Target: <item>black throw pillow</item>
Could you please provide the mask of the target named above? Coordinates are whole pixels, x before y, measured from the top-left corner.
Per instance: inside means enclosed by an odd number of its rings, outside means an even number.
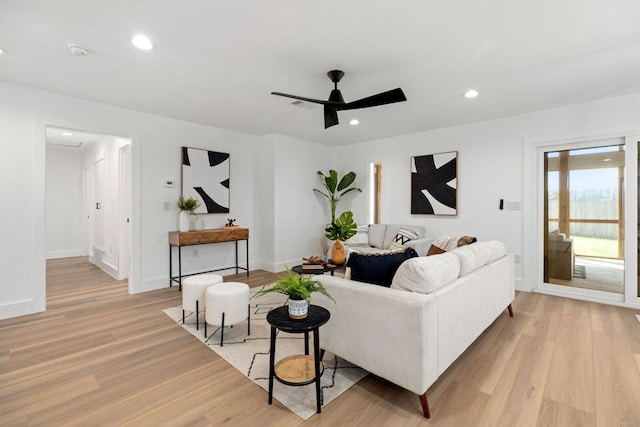
[[[349,259],[346,266],[351,269],[351,278],[352,280],[390,287],[394,275],[401,264],[406,260],[418,256],[416,250],[410,247],[402,252],[396,252],[385,254],[362,254],[354,253],[350,254]]]

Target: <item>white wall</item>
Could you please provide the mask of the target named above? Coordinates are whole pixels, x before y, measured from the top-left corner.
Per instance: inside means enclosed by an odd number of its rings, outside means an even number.
[[[320,255],[320,241],[322,234],[322,224],[328,220],[324,216],[323,204],[318,200],[313,191],[318,185],[316,170],[321,169],[328,169],[332,163],[332,151],[330,147],[280,135],[268,135],[261,138],[259,158],[259,172],[257,187],[260,197],[260,217],[263,241],[261,245],[262,257],[262,268],[269,271],[282,271],[286,266],[291,267],[302,262],[302,257]]]
[[[46,258],[51,259],[83,255],[83,233],[82,224],[83,220],[82,191],[82,180],[83,154],[80,150],[47,146],[46,153]]]
[[[451,235],[473,235],[482,240],[495,239],[505,241],[508,253],[527,254],[523,245],[523,231],[532,227],[528,201],[523,199],[523,187],[531,185],[523,180],[523,144],[531,140],[567,138],[589,134],[596,135],[604,133],[611,127],[637,128],[640,121],[640,93],[517,116],[368,142],[336,148],[335,153],[342,169],[356,171],[360,177],[368,176],[368,164],[374,161],[383,163],[382,221],[389,223],[404,223],[424,225],[431,236]],[[454,217],[417,215],[410,215],[410,157],[447,151],[458,151],[458,215]],[[533,282],[532,266],[525,257],[522,264],[516,265],[517,287],[529,291],[538,284]],[[357,223],[367,223],[367,196],[353,200],[353,208]],[[498,209],[500,199],[522,202],[522,211],[510,211]],[[365,194],[368,190],[368,178],[358,181]],[[635,203],[635,195],[627,194],[627,203]]]

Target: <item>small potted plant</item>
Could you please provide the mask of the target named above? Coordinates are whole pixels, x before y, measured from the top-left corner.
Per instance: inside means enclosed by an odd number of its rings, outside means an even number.
[[[329,240],[336,241],[332,247],[332,254],[331,261],[335,264],[340,265],[344,263],[345,261],[344,247],[341,242],[343,242],[354,236],[357,232],[357,225],[353,220],[353,213],[350,211],[345,211],[330,225],[325,230],[325,235]]]
[[[177,206],[180,210],[179,223],[179,231],[184,232],[189,231],[190,227],[190,219],[191,215],[194,215],[194,211],[200,206],[200,202],[196,198],[192,197],[186,199],[181,196],[178,201]]]
[[[315,292],[319,292],[335,302],[335,301],[328,293],[320,281],[314,280],[308,275],[299,275],[294,273],[288,268],[286,268],[287,276],[277,280],[272,286],[257,293],[254,297],[258,297],[273,292],[280,293],[289,296],[288,310],[289,308],[289,317],[293,319],[302,319],[307,317],[308,313],[308,305],[311,301],[311,295]]]

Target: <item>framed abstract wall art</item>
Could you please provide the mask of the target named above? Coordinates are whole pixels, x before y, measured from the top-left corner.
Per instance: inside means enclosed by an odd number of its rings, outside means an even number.
[[[411,157],[411,214],[446,215],[457,215],[457,151]]]
[[[229,213],[230,197],[230,154],[187,147],[182,147],[182,198],[194,197],[200,202],[200,206],[196,209],[194,213]]]

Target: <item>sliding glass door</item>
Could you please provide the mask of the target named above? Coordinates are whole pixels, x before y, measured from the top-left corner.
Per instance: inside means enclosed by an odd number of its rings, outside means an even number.
[[[550,151],[545,152],[544,161],[544,262],[544,282],[553,284],[620,294],[624,294],[624,184],[625,158],[624,145],[615,144],[583,149]]]

